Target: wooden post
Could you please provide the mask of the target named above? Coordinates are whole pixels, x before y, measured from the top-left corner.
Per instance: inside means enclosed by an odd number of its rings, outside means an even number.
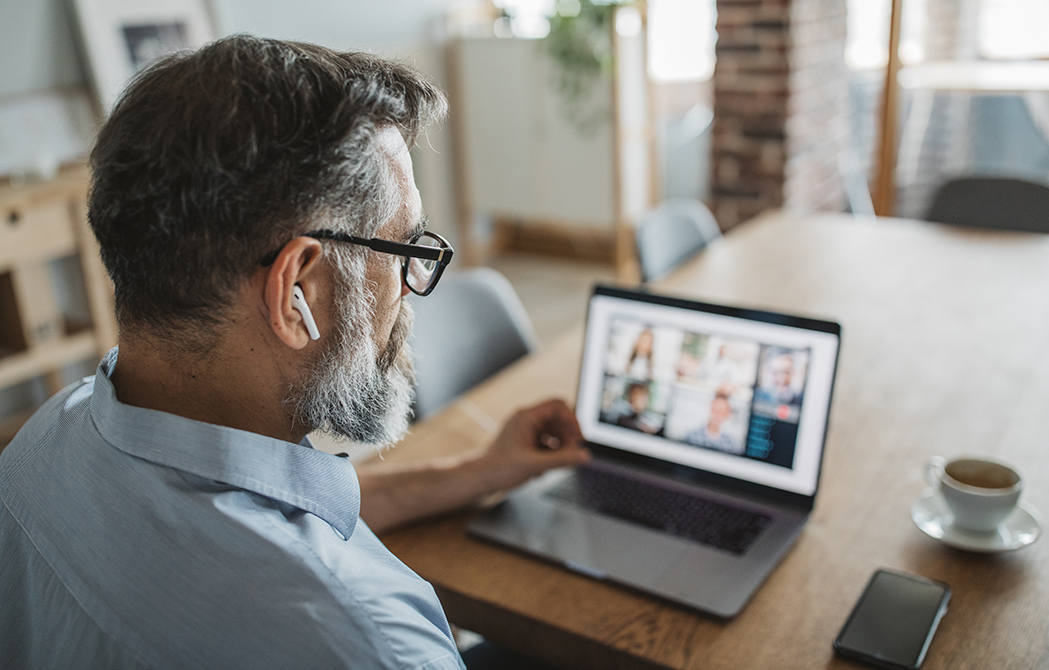
[[[468,151],[467,129],[464,119],[466,108],[464,92],[462,69],[463,52],[461,43],[458,38],[449,41],[445,48],[447,81],[450,106],[449,120],[451,129],[454,196],[462,261],[459,267],[470,267],[481,265],[488,253],[474,237],[474,219],[476,215],[470,183]]]
[[[885,83],[882,98],[880,133],[877,161],[877,175],[874,202],[875,213],[880,216],[892,216],[895,209],[895,172],[898,117],[898,87],[897,76],[900,68],[899,49],[902,0],[892,0],[890,26],[889,52]]]
[[[615,251],[615,262],[617,277],[622,280],[630,259],[627,242],[632,235],[631,227],[625,216],[622,192],[621,153],[620,88],[617,66],[611,78],[612,89],[611,104],[613,133],[612,138],[612,168],[613,182],[612,186]],[[619,54],[618,35],[615,28],[615,10],[610,24],[612,51],[617,61]]]
[[[645,144],[643,154],[650,161],[652,153],[652,137],[649,86],[647,67],[647,15],[641,14],[641,30],[642,68],[639,94],[646,97],[644,108],[640,111],[643,117],[643,126],[638,124],[633,110],[623,107],[634,101],[624,91],[623,81],[624,73],[629,71],[622,61],[624,50],[616,25],[619,11],[645,11],[646,5],[635,8],[617,9],[610,26],[613,52],[616,60],[612,78],[612,146],[613,179],[615,259],[617,280],[626,283],[635,283],[640,276],[635,243],[635,219],[639,214],[636,194],[638,188],[644,188],[644,201],[640,207],[647,209],[651,206],[652,198],[651,188],[652,164],[647,165],[643,184],[627,178],[624,161],[627,143],[636,143],[640,137]]]

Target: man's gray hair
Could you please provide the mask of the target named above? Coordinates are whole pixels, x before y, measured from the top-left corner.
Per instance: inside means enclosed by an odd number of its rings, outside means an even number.
[[[88,219],[101,247],[102,258],[115,285],[117,314],[122,329],[144,329],[188,347],[206,348],[204,341],[189,334],[214,330],[241,285],[267,256],[320,220],[351,234],[371,236],[398,210],[398,194],[376,139],[382,129],[393,125],[411,147],[420,133],[447,114],[447,102],[441,91],[411,67],[365,53],[340,53],[319,46],[234,35],[198,50],[162,59],[137,76],[120,99],[100,133],[91,157],[93,180]]]

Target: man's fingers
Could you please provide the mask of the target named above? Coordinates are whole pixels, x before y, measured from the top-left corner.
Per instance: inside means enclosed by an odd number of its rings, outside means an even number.
[[[562,399],[552,399],[532,408],[534,418],[542,433],[548,434],[556,438],[562,445],[582,440],[582,434],[575,416],[570,407]]]
[[[561,448],[562,444],[560,438],[547,432],[542,432],[539,436],[539,441],[542,446],[553,451]]]
[[[589,450],[580,446],[566,446],[565,448],[543,454],[544,461],[551,467],[564,467],[581,465],[589,462],[591,458],[591,454]]]

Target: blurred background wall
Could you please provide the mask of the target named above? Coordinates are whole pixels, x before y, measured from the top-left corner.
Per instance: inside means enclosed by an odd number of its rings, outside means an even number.
[[[640,213],[669,197],[705,200],[725,231],[770,207],[807,211],[864,211],[878,170],[877,149],[885,141],[899,157],[891,163],[896,215],[923,218],[938,187],[952,177],[967,174],[1007,175],[1049,184],[1049,3],[1045,0],[903,0],[899,61],[902,66],[896,130],[883,140],[881,109],[888,55],[891,0],[382,0],[208,0],[216,35],[241,33],[314,42],[340,49],[364,49],[408,60],[452,94],[452,118],[426,135],[414,150],[416,178],[433,228],[449,237],[462,260],[485,263],[505,250],[536,251],[607,265],[599,272],[623,276],[624,251],[632,249],[631,225]],[[0,179],[53,174],[59,163],[87,154],[97,123],[73,0],[10,0],[0,3]],[[600,14],[609,2],[622,6],[600,30],[584,37],[594,43],[589,94],[566,100],[564,86],[579,82],[554,55],[558,30],[589,12]],[[0,419],[40,403],[51,387],[36,378],[0,388]],[[78,311],[80,267],[66,259],[49,268],[64,310]],[[988,69],[1016,86],[973,87],[974,74]],[[91,372],[93,360],[64,371],[67,379]],[[568,278],[535,261],[513,267],[543,267],[537,274]]]

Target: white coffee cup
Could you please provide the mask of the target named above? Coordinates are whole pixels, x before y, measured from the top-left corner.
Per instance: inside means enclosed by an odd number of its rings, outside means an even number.
[[[992,532],[1006,519],[1016,506],[1023,487],[1022,478],[1013,467],[983,456],[961,456],[948,460],[935,455],[925,466],[925,478],[931,486],[937,488],[954,517],[954,525],[961,529],[978,532]]]

